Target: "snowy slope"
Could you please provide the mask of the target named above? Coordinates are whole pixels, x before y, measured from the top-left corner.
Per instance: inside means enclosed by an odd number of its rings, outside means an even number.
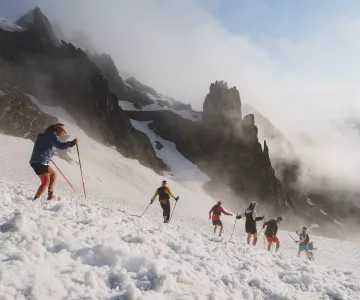
[[[0,29],[2,29],[8,31],[14,32],[15,31],[20,31],[24,30],[23,28],[19,26],[14,23],[7,20],[1,17],[0,18]]]
[[[80,148],[88,195],[88,201],[83,200],[76,152],[72,148],[68,153],[74,162],[68,163],[58,158],[54,159],[76,188],[76,192],[72,193],[60,174],[56,191],[62,201],[29,201],[39,183],[28,162],[32,147],[31,141],[1,135],[0,176],[0,225],[0,299],[111,299],[115,300],[186,299],[208,300],[267,299],[360,299],[360,244],[344,242],[313,236],[317,250],[315,263],[296,257],[296,245],[288,236],[287,232],[280,232],[281,252],[276,254],[263,251],[263,234],[256,247],[245,246],[244,221],[238,220],[232,242],[228,242],[235,217],[222,216],[226,228],[222,238],[213,235],[211,223],[207,219],[208,210],[215,203],[202,190],[200,182],[175,181],[176,171],[169,184],[175,194],[180,196],[171,224],[163,224],[159,205],[155,202],[141,218],[137,217],[144,211],[155,189],[163,178],[131,159],[126,159],[113,149],[99,144],[87,137],[61,109],[41,106],[44,111],[55,114],[66,124],[69,133],[80,137]]]
[[[146,134],[154,146],[158,140],[164,147],[160,150],[154,147],[157,156],[163,160],[170,168],[172,173],[174,174],[173,179],[179,181],[207,182],[211,180],[208,176],[199,169],[196,165],[192,163],[177,151],[175,143],[163,139],[155,134],[148,126],[151,122],[147,121],[141,122],[142,121],[131,120],[132,125],[138,130]]]

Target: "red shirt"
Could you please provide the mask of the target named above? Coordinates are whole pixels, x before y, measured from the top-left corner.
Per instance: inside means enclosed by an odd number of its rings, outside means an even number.
[[[230,215],[230,213],[228,213],[225,211],[223,209],[220,205],[217,210],[217,212],[224,213],[226,215]],[[220,220],[220,215],[212,214],[212,220]],[[211,214],[213,210],[213,208],[211,208],[211,210],[209,212],[209,218],[211,218]]]

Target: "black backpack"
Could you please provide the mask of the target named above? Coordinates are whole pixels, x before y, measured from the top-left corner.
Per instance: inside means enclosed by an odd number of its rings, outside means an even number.
[[[215,215],[219,215],[220,217],[221,213],[221,212],[218,211],[219,205],[214,205],[212,209],[213,214]]]

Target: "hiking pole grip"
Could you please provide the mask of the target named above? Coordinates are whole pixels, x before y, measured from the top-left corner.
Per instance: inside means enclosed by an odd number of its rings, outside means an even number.
[[[80,169],[82,181],[83,188],[85,200],[87,200],[86,192],[85,188],[83,175],[82,166],[80,158],[79,149],[78,144],[76,144],[77,151],[79,162]]]

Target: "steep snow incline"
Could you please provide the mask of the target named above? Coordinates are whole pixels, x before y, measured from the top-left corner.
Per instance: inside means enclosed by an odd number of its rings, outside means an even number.
[[[175,194],[181,196],[170,224],[161,223],[161,209],[156,201],[140,219],[139,217],[144,211],[155,189],[163,178],[131,159],[126,159],[113,149],[99,144],[87,137],[64,111],[39,105],[44,111],[54,114],[66,123],[69,134],[79,135],[81,155],[89,201],[83,201],[79,169],[74,148],[67,152],[72,161],[67,162],[57,157],[54,159],[76,188],[76,192],[72,193],[59,173],[56,193],[61,196],[61,201],[29,201],[40,182],[28,164],[33,144],[27,140],[0,135],[1,152],[0,159],[0,299],[61,300],[65,299],[160,300],[196,300],[327,299],[360,299],[360,265],[359,261],[360,249],[358,244],[327,239],[313,236],[317,250],[315,263],[296,256],[296,245],[289,237],[287,232],[280,231],[281,253],[269,253],[263,250],[263,234],[256,247],[245,246],[244,221],[238,220],[232,242],[228,242],[235,217],[222,216],[226,228],[222,238],[213,235],[211,222],[207,220],[208,209],[215,203],[202,190],[199,182],[179,182],[169,179],[169,184]]]
[[[80,129],[75,125],[75,121],[62,108],[51,107],[43,105],[34,97],[29,95],[33,102],[37,104],[43,111],[58,117],[60,121],[66,124],[68,134],[79,136],[80,142],[79,146],[85,178],[89,196],[106,196],[117,197],[121,199],[128,197],[134,202],[140,202],[143,206],[148,204],[156,189],[164,178],[158,175],[153,171],[140,165],[137,160],[130,159],[126,159],[117,152],[114,147],[106,147],[92,140]],[[176,182],[171,178],[166,178],[173,193],[181,196],[181,206],[184,213],[199,216],[203,215],[203,209],[207,210],[216,203],[202,190],[202,185],[197,182],[188,181]],[[75,185],[78,193],[81,194],[82,187],[78,171],[77,156],[75,149],[70,149],[69,154],[73,163],[68,163],[57,158],[54,159],[55,163],[59,161],[58,165]],[[31,154],[32,146],[27,146],[27,154],[22,162],[29,170],[30,178],[33,178],[32,169],[28,167],[28,160]],[[180,177],[182,173],[178,173],[174,169],[171,175]],[[198,182],[205,175],[198,170]],[[183,158],[179,163],[192,164]],[[198,209],[194,210],[193,203],[196,202]],[[59,175],[59,180],[66,184],[66,182]]]
[[[134,120],[131,120],[132,125],[137,129],[142,132],[146,134],[152,143],[157,156],[163,160],[170,168],[173,175],[173,179],[179,181],[207,182],[211,180],[206,174],[199,170],[199,168],[188,160],[181,154],[177,151],[176,146],[173,142],[165,140],[155,134],[148,126],[151,122],[147,121],[142,122]],[[156,141],[160,142],[164,146],[160,150],[155,147]]]
[[[39,201],[34,203],[25,198],[33,192],[23,183],[17,184],[1,181],[0,188],[2,217],[5,222],[0,227],[0,260],[0,299],[32,299],[36,300],[79,299],[217,299],[350,299],[360,299],[360,286],[358,274],[336,270],[331,270],[317,264],[282,253],[274,254],[267,253],[259,247],[249,247],[244,244],[244,236],[236,232],[233,242],[227,242],[230,232],[229,226],[222,239],[213,236],[210,225],[206,222],[177,214],[168,226],[160,222],[160,211],[154,206],[140,220],[138,216],[144,208],[129,201],[112,198],[99,198],[85,202],[81,196],[64,197],[60,202]]]

